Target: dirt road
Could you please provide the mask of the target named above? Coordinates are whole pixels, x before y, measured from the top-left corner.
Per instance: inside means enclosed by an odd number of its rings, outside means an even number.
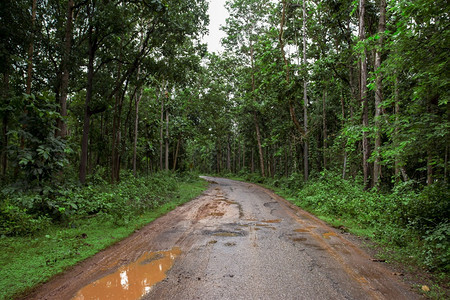
[[[419,295],[414,293],[380,263],[372,260],[366,253],[349,241],[339,232],[329,227],[313,216],[297,208],[271,192],[256,185],[224,179],[208,177],[208,181],[213,182],[204,195],[178,208],[152,223],[130,237],[80,264],[32,293],[29,299],[260,299],[420,299]]]

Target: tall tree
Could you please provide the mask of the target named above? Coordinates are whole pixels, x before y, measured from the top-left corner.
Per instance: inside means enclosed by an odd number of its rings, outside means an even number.
[[[304,133],[305,131],[304,144],[303,160],[304,164],[304,180],[308,182],[309,170],[309,157],[308,150],[309,152],[308,140],[308,111],[307,113],[308,103],[307,90],[308,82],[305,74],[303,85],[303,105],[304,111],[303,109],[304,115],[303,114],[304,122]],[[302,25],[303,39],[303,65],[306,70],[307,59],[306,61],[306,0],[303,0],[303,21]]]
[[[362,142],[363,154],[363,158],[362,162],[363,168],[364,184],[367,185],[369,184],[369,149],[368,133],[369,119],[368,115],[367,74],[367,53],[366,48],[364,45],[366,36],[365,33],[365,0],[359,0],[359,40],[362,45],[362,49],[360,55],[360,101],[362,108],[362,117],[363,135]]]
[[[381,105],[383,100],[382,73],[380,68],[382,60],[383,46],[386,18],[386,0],[380,0],[380,12],[378,30],[379,39],[376,51],[375,60],[376,83],[375,100],[375,131],[376,129],[375,146],[374,151],[376,156],[375,158],[373,172],[373,185],[377,187],[379,179],[381,175],[381,160],[379,152],[381,145],[381,132],[380,125],[381,109]]]

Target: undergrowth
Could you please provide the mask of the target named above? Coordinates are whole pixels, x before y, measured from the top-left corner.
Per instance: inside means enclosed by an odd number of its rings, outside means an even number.
[[[44,282],[56,274],[126,237],[136,230],[178,206],[199,195],[205,188],[207,184],[197,176],[186,174],[159,173],[148,177],[136,178],[129,176],[122,179],[121,183],[114,185],[103,182],[95,185],[61,191],[53,198],[46,198],[41,195],[19,194],[14,197],[10,194],[2,204],[0,218],[1,225],[0,252],[0,299],[9,299],[22,295],[35,286]]]

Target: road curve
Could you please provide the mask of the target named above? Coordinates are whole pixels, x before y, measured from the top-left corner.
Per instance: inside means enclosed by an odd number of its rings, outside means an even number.
[[[374,262],[369,255],[348,240],[338,231],[330,227],[312,215],[294,206],[272,192],[257,185],[219,178],[205,177],[211,184],[208,190],[201,196],[149,224],[128,238],[87,260],[34,291],[28,298],[35,299],[237,299],[417,299],[421,297],[401,282],[379,262]]]

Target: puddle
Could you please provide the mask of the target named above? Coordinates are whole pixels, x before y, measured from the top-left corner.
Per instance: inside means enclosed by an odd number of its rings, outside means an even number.
[[[80,290],[73,299],[75,300],[94,299],[139,299],[143,296],[151,291],[152,286],[166,278],[166,272],[172,268],[175,258],[181,254],[180,248],[176,247],[171,250],[147,253],[143,255],[136,261],[128,265],[120,267],[115,273],[106,276],[96,281],[91,283]]]
[[[337,234],[333,232],[326,232],[328,233],[324,233],[322,234],[325,239],[330,239],[331,236],[337,236]]]
[[[260,222],[267,223],[280,223],[281,221],[281,219],[276,219],[272,220],[264,220]]]

